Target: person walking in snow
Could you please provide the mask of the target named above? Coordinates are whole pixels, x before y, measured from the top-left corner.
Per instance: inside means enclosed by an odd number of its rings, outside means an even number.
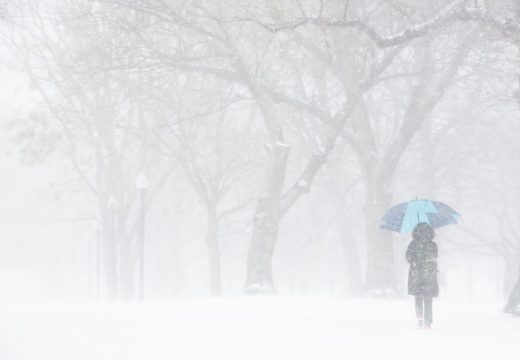
[[[433,241],[435,233],[432,227],[427,223],[421,221],[414,229],[412,233],[412,240],[407,249],[406,254],[406,259],[410,266],[408,280],[408,294],[415,297],[415,309],[419,327],[424,328],[430,328],[433,321],[432,312],[433,297],[438,297],[437,265],[438,249],[437,244]]]

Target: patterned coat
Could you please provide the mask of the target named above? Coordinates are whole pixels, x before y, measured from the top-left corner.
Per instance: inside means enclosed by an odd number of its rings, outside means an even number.
[[[410,265],[408,280],[408,294],[416,296],[434,297],[438,297],[437,264],[438,251],[437,244],[428,236],[416,236],[409,245],[406,252],[406,259]]]

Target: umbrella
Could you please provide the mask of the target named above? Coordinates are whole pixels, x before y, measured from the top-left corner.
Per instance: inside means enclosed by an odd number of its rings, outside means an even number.
[[[451,224],[457,223],[460,217],[458,213],[450,207],[442,202],[438,202],[425,199],[420,200],[414,200],[399,204],[391,207],[383,217],[380,224],[380,229],[395,231],[401,233],[411,232],[419,222],[427,222],[432,228],[436,228]]]

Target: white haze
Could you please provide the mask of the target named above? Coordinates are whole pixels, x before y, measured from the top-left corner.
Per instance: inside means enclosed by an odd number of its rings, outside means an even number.
[[[380,325],[370,309],[381,314],[381,337],[404,325],[385,345],[392,352],[400,340],[413,338],[427,346],[457,346],[452,336],[461,338],[487,326],[481,356],[501,347],[493,336],[503,333],[506,349],[515,346],[509,335],[520,328],[502,310],[519,313],[520,282],[520,120],[520,6],[514,1],[309,1],[188,0],[184,1],[79,0],[61,1],[12,0],[0,3],[0,334],[0,359],[113,359],[208,358],[212,352],[194,351],[197,328],[217,351],[215,358],[248,358],[245,344],[235,351],[223,345],[227,336],[241,336],[247,346],[264,348],[252,358],[320,357],[320,346],[328,346],[323,358],[358,356],[375,335],[367,327]],[[421,340],[414,332],[412,299],[406,292],[408,265],[403,257],[411,236],[378,230],[379,220],[389,206],[419,197],[445,202],[461,214],[460,223],[438,229],[440,298],[433,301],[436,337]],[[153,322],[159,331],[188,335],[180,352],[168,350],[163,334],[155,336]],[[95,333],[103,326],[119,334],[111,343]],[[67,337],[72,345],[55,351],[45,344]],[[317,338],[307,354],[288,350]],[[147,330],[135,333],[118,327],[119,320]],[[133,350],[118,351],[138,336],[145,337]],[[140,291],[140,260],[144,253],[144,289]],[[343,340],[359,344],[350,352],[340,348]],[[140,175],[146,175],[147,190],[137,187]],[[286,331],[294,334],[285,342],[274,339]],[[40,351],[20,350],[28,340]],[[324,326],[327,337],[313,333],[312,328]],[[63,330],[77,325],[75,336]],[[456,322],[459,310],[466,327]],[[256,317],[257,310],[273,322]],[[417,356],[412,348],[404,358]],[[376,350],[366,356],[381,358]]]

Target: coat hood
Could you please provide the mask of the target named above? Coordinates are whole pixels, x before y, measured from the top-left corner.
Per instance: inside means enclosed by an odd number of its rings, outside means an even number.
[[[414,229],[412,233],[412,236],[413,240],[424,241],[431,241],[435,238],[435,233],[433,229],[428,223],[422,222],[421,221]]]

